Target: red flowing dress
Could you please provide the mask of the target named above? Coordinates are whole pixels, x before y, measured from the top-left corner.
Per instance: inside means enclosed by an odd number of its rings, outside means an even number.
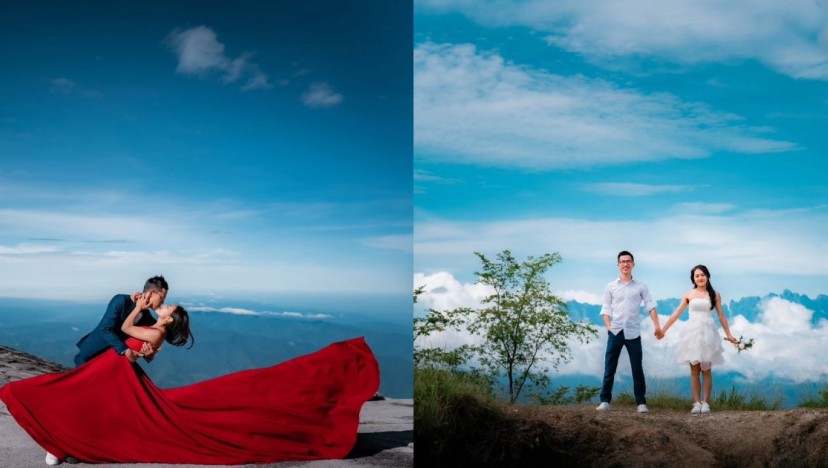
[[[316,352],[270,367],[239,372],[178,388],[162,389],[156,387],[142,369],[111,349],[81,366],[67,372],[41,375],[9,383],[0,389],[0,396],[12,415],[40,446],[60,459],[70,455],[86,462],[134,462],[188,464],[238,464],[301,460],[344,458],[355,445],[361,407],[379,388],[379,368],[373,354],[362,337],[332,344]],[[126,344],[138,351],[142,342],[130,338]]]

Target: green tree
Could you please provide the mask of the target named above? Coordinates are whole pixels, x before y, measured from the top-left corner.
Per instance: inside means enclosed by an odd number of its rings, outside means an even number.
[[[415,344],[414,355],[414,364],[416,368],[427,368],[451,371],[460,371],[471,355],[471,348],[467,345],[463,345],[451,350],[436,348],[420,348],[415,345],[418,337],[425,337],[431,334],[460,326],[461,322],[449,313],[428,308],[426,317],[414,317],[413,326]],[[414,290],[413,302],[417,303],[418,297],[424,292],[425,284]]]
[[[556,370],[558,365],[571,359],[568,341],[571,337],[585,343],[598,332],[588,323],[573,322],[565,310],[565,303],[553,294],[544,275],[550,267],[562,260],[558,253],[545,254],[537,258],[531,256],[519,263],[507,249],[496,255],[498,261],[492,261],[483,254],[475,252],[482,264],[482,270],[475,273],[478,283],[492,287],[493,294],[483,299],[481,309],[461,308],[445,311],[429,309],[426,317],[415,320],[415,336],[424,335],[447,329],[466,330],[483,338],[481,345],[466,346],[456,355],[449,356],[465,362],[475,359],[493,377],[505,376],[510,402],[514,403],[528,384],[544,389],[549,383],[547,363]],[[434,351],[418,350],[421,357]],[[443,359],[448,358],[443,351],[436,353]],[[458,360],[446,359],[456,365]]]

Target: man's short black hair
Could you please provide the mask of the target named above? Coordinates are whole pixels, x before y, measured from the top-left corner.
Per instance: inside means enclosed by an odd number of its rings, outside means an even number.
[[[623,256],[628,255],[630,256],[632,261],[634,262],[634,257],[632,253],[628,251],[624,250],[625,251],[622,251],[618,254],[617,259],[620,263],[620,257]]]
[[[151,291],[155,291],[159,292],[169,289],[167,281],[165,280],[163,276],[160,275],[149,278],[146,282],[143,290],[144,292]]]

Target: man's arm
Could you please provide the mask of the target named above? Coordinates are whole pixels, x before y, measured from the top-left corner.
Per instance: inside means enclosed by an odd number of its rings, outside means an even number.
[[[646,285],[644,285],[641,292],[641,298],[644,304],[646,310],[648,310],[651,317],[653,321],[655,330],[655,336],[660,339],[663,335],[659,322],[658,314],[656,307],[656,303],[651,296],[649,290]]]
[[[609,284],[605,289],[602,306],[600,313],[604,321],[606,327],[608,331],[611,330],[611,323],[612,301],[612,296]]]
[[[649,311],[649,312],[654,324],[655,332],[655,336],[660,339],[664,336],[664,334],[660,327],[657,310],[654,308]]]
[[[119,354],[125,354],[128,348],[123,340],[117,334],[121,327],[121,318],[126,315],[127,307],[127,296],[121,295],[116,295],[110,302],[104,315],[99,324],[101,328],[104,340]]]

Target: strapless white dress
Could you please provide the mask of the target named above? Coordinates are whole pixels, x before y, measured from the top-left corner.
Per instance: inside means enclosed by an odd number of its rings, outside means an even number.
[[[692,298],[689,303],[689,318],[682,331],[677,351],[677,358],[680,363],[695,364],[701,364],[701,370],[709,370],[713,364],[719,365],[724,363],[723,353],[724,349],[722,345],[723,341],[715,326],[709,298]]]

